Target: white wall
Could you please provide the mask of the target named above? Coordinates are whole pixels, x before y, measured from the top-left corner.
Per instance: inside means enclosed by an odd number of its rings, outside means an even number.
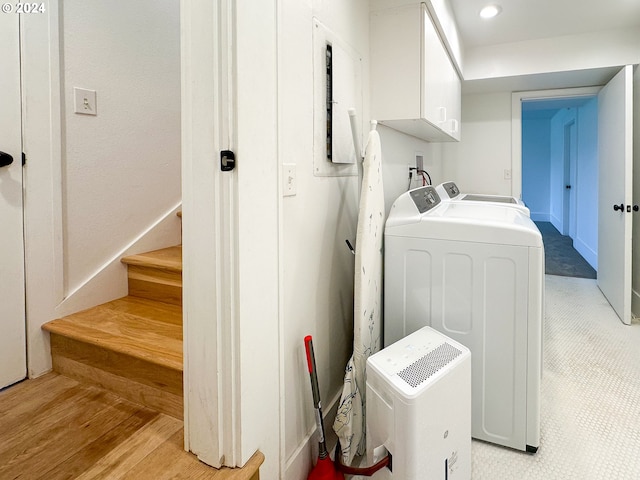
[[[412,136],[407,135],[379,124],[378,129],[381,139],[383,164],[382,164],[384,184],[386,214],[388,214],[395,199],[409,188],[409,166],[415,167],[415,159],[416,153],[423,154],[423,168],[429,175],[434,185],[449,180],[443,177],[442,170],[442,143],[429,143]],[[411,181],[411,189],[422,185],[422,181],[414,171]]]
[[[106,0],[85,1],[65,0],[62,4],[62,13],[63,135],[62,197],[64,257],[64,297],[73,293],[114,260],[143,233],[170,214],[181,199],[180,182],[180,59],[179,2],[172,0],[131,2]],[[73,87],[80,87],[97,91],[97,116],[80,115],[73,112]],[[179,242],[179,222],[173,222],[168,238],[144,246],[151,249]]]
[[[363,111],[358,113],[362,137],[366,139],[369,116],[369,28],[369,1],[316,0],[304,2],[281,0],[279,4],[279,127],[279,155],[281,164],[296,164],[297,195],[283,197],[281,205],[281,337],[283,424],[283,478],[294,479],[306,478],[317,450],[317,438],[311,435],[315,428],[312,399],[303,343],[304,335],[313,335],[321,397],[327,418],[325,429],[331,431],[333,416],[332,409],[341,392],[345,366],[352,352],[353,332],[353,257],[344,240],[355,241],[359,192],[357,175],[339,175],[342,169],[327,165],[322,169],[338,176],[315,176],[314,159],[322,145],[314,145],[313,18],[317,19],[362,57]],[[422,151],[425,156],[425,165],[431,174],[439,175],[439,148],[379,125],[383,152],[383,169],[387,207],[406,187],[408,163],[415,164],[414,151]],[[333,134],[350,138],[351,130],[343,129]]]
[[[339,0],[303,2],[280,0],[279,33],[279,155],[281,163],[296,164],[297,194],[282,199],[281,278],[282,297],[281,316],[282,333],[281,348],[283,384],[281,394],[284,412],[284,442],[282,478],[305,479],[311,466],[312,450],[316,448],[316,439],[309,436],[315,429],[312,400],[303,342],[304,335],[313,335],[321,396],[325,412],[340,390],[346,363],[350,355],[353,331],[353,257],[345,243],[345,238],[354,241],[357,216],[357,176],[314,176],[314,137],[313,16],[317,18],[343,41],[362,55],[365,88],[368,83],[368,5],[366,0],[343,2]],[[360,120],[368,118],[368,101],[363,112],[358,112]],[[351,135],[348,130],[333,135]],[[327,430],[331,428],[330,419],[325,425]]]
[[[25,170],[25,223],[27,314],[30,377],[41,375],[51,369],[48,336],[40,327],[49,320],[126,294],[126,270],[119,262],[120,255],[167,246],[180,242],[180,223],[172,213],[180,202],[180,96],[179,13],[177,2],[166,0],[159,2],[143,1],[130,6],[127,2],[51,0],[45,13],[25,18],[22,33],[24,108],[24,147],[28,160]],[[74,86],[97,90],[97,117],[73,114],[72,90]]]
[[[526,118],[523,114],[522,130],[522,199],[530,210],[532,221],[549,221],[550,201],[550,122],[548,118]]]
[[[576,202],[578,206],[576,214],[576,230],[574,240],[574,247],[597,272],[598,266],[597,262],[598,240],[598,172],[597,121],[597,96],[578,108],[577,137],[578,137],[577,154],[578,160],[577,165]]]
[[[550,221],[559,232],[564,235],[570,235],[568,228],[565,232],[565,213],[564,209],[565,183],[568,179],[565,179],[565,126],[576,123],[577,113],[575,108],[563,108],[556,113],[551,120],[550,125],[551,130],[550,145]]]
[[[511,179],[505,179],[505,170],[511,171],[511,92],[499,93],[462,95],[462,140],[458,143],[442,143],[442,167],[444,178],[455,181],[463,192],[473,192],[489,194],[511,195]]]

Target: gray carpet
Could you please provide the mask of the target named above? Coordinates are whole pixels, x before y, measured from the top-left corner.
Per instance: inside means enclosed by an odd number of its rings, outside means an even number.
[[[532,455],[474,440],[472,446],[472,480],[640,480],[640,350],[640,324],[635,319],[630,327],[623,325],[593,280],[546,275],[546,308],[543,353],[544,364],[541,393],[541,444],[537,453]]]
[[[596,279],[596,272],[582,256],[573,248],[571,237],[561,235],[555,227],[549,222],[535,222],[542,234],[545,251],[545,270],[546,274],[553,275],[575,277],[592,279]]]

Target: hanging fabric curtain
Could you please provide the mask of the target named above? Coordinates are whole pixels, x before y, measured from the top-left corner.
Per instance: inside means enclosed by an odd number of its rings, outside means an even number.
[[[379,134],[374,128],[369,133],[365,153],[356,238],[355,255],[354,310],[354,352],[346,367],[342,396],[333,428],[339,438],[342,449],[342,462],[349,466],[355,456],[364,454],[366,447],[365,416],[366,412],[365,399],[365,373],[367,357],[381,349],[382,327],[381,319],[382,297],[382,268],[383,264],[382,249],[385,210],[381,163],[381,147]]]

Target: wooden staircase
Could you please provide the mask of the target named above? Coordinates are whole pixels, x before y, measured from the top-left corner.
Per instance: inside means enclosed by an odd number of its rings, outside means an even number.
[[[180,419],[183,415],[182,289],[182,246],[176,246],[130,256],[121,259],[128,267],[129,296],[124,297],[47,323],[42,327],[50,332],[53,367],[54,371],[83,382],[94,384],[130,400]]]
[[[49,322],[42,327],[50,333],[53,370],[65,376],[100,387],[132,401],[181,420],[183,416],[183,346],[182,303],[182,245],[121,258],[128,271],[128,296]],[[264,455],[257,451],[243,468],[211,470],[205,475],[196,475],[202,479],[214,478],[221,480],[260,480],[259,469],[264,460]],[[183,478],[197,478],[186,473]]]

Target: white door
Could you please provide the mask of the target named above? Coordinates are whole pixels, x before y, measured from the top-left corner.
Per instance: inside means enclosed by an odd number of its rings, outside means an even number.
[[[21,112],[19,37],[19,14],[0,14],[0,152],[0,203],[0,389],[14,383],[26,377],[26,347],[23,222]]]
[[[599,157],[598,272],[598,285],[622,321],[628,325],[631,321],[631,263],[632,205],[633,119],[632,114],[633,102],[632,81],[633,73],[632,66],[626,66],[598,93],[598,153]]]

